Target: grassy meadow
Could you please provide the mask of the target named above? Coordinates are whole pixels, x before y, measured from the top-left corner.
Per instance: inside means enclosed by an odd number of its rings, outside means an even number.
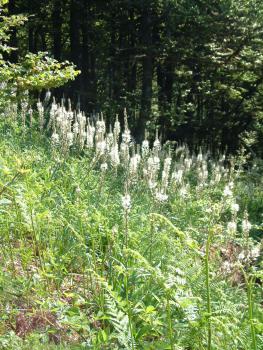
[[[40,101],[35,112],[23,105],[19,112],[11,105],[0,122],[0,225],[1,229],[0,262],[0,350],[76,349],[221,350],[263,350],[262,273],[262,235],[263,223],[262,161],[249,159],[242,152],[235,157],[211,154],[208,149],[189,150],[186,145],[161,144],[157,133],[155,141],[149,144],[147,137],[139,147],[133,144],[126,115],[123,128],[117,119],[112,126],[106,125],[101,115],[94,124],[82,114],[54,102],[46,111]]]

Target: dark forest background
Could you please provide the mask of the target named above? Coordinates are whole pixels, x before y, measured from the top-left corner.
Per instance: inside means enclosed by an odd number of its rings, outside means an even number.
[[[15,62],[27,52],[48,51],[55,59],[72,61],[82,72],[73,83],[53,92],[58,97],[70,97],[76,106],[89,113],[103,112],[110,121],[117,114],[122,115],[123,109],[127,108],[129,123],[135,137],[138,141],[142,140],[146,129],[153,133],[157,126],[163,141],[169,139],[186,142],[190,145],[203,144],[209,145],[212,149],[227,149],[235,152],[243,143],[251,151],[260,154],[263,136],[263,4],[262,0],[115,0],[109,1],[95,0],[9,0],[9,14],[25,13],[29,19],[24,27],[13,32],[10,44],[20,49],[12,52],[10,59]]]

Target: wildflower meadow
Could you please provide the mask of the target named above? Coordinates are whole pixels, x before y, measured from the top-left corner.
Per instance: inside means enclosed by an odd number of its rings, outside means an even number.
[[[109,1],[87,0],[0,0],[0,350],[263,350],[263,150],[263,80],[262,76],[263,2],[258,0],[195,1],[191,0],[115,0]]]
[[[228,158],[225,154],[212,155],[208,149],[189,150],[186,144],[160,143],[157,130],[154,142],[149,142],[146,136],[141,145],[137,145],[132,141],[127,112],[122,127],[117,115],[114,125],[109,125],[103,115],[97,115],[95,120],[78,111],[72,111],[70,101],[39,102],[33,111],[25,100],[20,107],[11,103],[5,112],[6,117],[1,120],[0,208],[1,212],[1,307],[0,348],[5,349],[186,349],[250,350],[261,349],[263,345],[262,330],[262,215],[263,206],[261,164],[254,162],[248,167],[244,155]]]

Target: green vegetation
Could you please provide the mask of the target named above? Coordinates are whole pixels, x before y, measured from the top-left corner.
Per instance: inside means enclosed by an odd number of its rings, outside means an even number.
[[[79,349],[110,350],[263,350],[263,323],[262,300],[263,266],[262,258],[263,168],[260,148],[262,129],[262,73],[261,34],[262,6],[260,1],[221,1],[219,5],[205,1],[113,1],[104,8],[104,2],[77,0],[32,1],[0,0],[0,229],[0,350],[75,350]],[[88,117],[80,108],[73,110],[70,100],[52,100],[49,89],[59,87],[80,74],[69,61],[61,62],[68,55],[83,71],[73,84],[54,93],[82,94],[85,112],[104,109],[109,116],[106,121],[102,113],[94,113]],[[54,53],[55,59],[38,50],[40,38],[42,47]],[[40,97],[43,89],[48,90],[42,103]],[[134,113],[139,103],[139,116]],[[22,9],[28,16],[18,14]]]
[[[10,99],[17,101],[25,96],[25,94],[28,94],[28,90],[40,90],[58,87],[75,78],[79,73],[79,71],[75,70],[73,65],[68,62],[61,63],[50,57],[49,58],[45,52],[40,52],[36,54],[30,53],[26,54],[25,57],[21,58],[18,63],[12,63],[5,57],[18,50],[17,48],[9,45],[12,35],[12,31],[23,25],[27,21],[27,17],[22,15],[16,15],[8,16],[8,12],[5,6],[9,2],[5,0],[0,0],[0,81],[1,85],[0,96],[0,108],[2,109]]]
[[[208,152],[190,153],[186,146],[173,148],[167,144],[162,146],[157,137],[151,149],[146,139],[140,151],[131,146],[127,119],[119,147],[120,132],[118,120],[109,133],[105,133],[105,123],[102,118],[93,127],[80,112],[73,117],[71,110],[53,102],[49,112],[43,112],[41,102],[30,128],[30,113],[26,112],[26,125],[23,117],[6,113],[1,123],[0,205],[1,215],[1,262],[0,293],[1,313],[0,344],[3,349],[185,349],[252,350],[262,348],[262,326],[263,314],[260,305],[262,294],[262,263],[260,259],[260,239],[262,235],[262,213],[263,205],[261,167],[256,162],[252,168],[245,170],[243,156],[228,161],[222,155],[216,160],[211,158]],[[43,114],[50,123],[45,132],[40,132]]]

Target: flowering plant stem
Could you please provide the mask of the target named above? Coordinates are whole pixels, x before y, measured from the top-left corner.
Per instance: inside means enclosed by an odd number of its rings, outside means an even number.
[[[134,350],[134,340],[133,335],[132,318],[132,311],[129,299],[129,294],[128,277],[128,270],[126,270],[125,279],[124,281],[125,289],[126,302],[128,310],[128,314],[129,328],[131,339],[131,346],[132,350]]]
[[[254,324],[253,311],[253,294],[254,280],[255,282],[254,276],[249,276],[243,267],[241,265],[241,269],[242,271],[244,276],[247,289],[248,309],[248,313],[250,328],[251,332],[252,344],[252,348],[253,350],[257,350],[257,346],[256,333]]]
[[[124,217],[125,232],[124,241],[124,246],[126,250],[128,247],[128,210],[125,210]]]
[[[212,232],[213,231],[209,230],[206,244],[205,257],[205,265],[206,285],[206,291],[207,313],[208,321],[207,330],[208,334],[207,349],[211,350],[212,333],[211,320],[211,298],[210,279],[210,274],[209,257],[209,253],[211,241]]]
[[[168,292],[166,295],[166,302],[167,314],[167,318],[169,330],[169,334],[170,346],[171,350],[174,350],[173,332],[172,325],[171,310],[170,301],[170,296]]]

